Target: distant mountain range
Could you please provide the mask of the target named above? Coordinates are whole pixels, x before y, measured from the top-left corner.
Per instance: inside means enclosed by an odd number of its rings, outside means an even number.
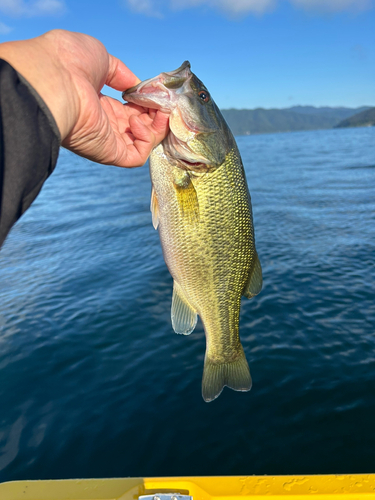
[[[289,108],[281,109],[267,109],[259,108],[251,110],[247,109],[225,109],[221,110],[223,115],[234,135],[245,135],[265,133],[325,129],[329,129],[338,126],[358,126],[356,125],[340,125],[346,120],[354,116],[375,108],[365,106],[357,108],[335,107],[294,106]]]
[[[371,126],[375,126],[375,107],[368,109],[361,112],[351,116],[341,122],[335,126],[336,128],[351,127]]]

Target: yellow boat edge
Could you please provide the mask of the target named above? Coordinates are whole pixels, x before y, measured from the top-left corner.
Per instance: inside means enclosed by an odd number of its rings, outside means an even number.
[[[341,475],[307,475],[285,476],[213,476],[179,477],[128,478],[19,481],[0,483],[0,500],[135,500],[141,495],[150,495],[158,493],[177,493],[189,495],[195,500],[207,500],[219,498],[223,500],[234,500],[239,498],[266,497],[291,497],[295,500],[301,500],[305,497],[319,495],[319,500],[342,500],[344,494],[346,500],[363,499],[375,500],[375,474],[346,474]]]

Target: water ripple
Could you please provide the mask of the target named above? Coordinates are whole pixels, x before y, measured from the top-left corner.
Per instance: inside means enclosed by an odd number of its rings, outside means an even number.
[[[238,394],[226,389],[217,401],[208,405],[202,402],[200,391],[205,344],[201,322],[189,337],[174,335],[170,323],[172,280],[164,264],[157,233],[153,230],[149,210],[150,184],[147,168],[128,170],[95,165],[62,150],[57,169],[32,207],[14,227],[0,254],[0,480],[82,477],[177,475],[338,473],[375,472],[374,451],[375,295],[374,233],[375,211],[375,128],[368,128],[238,137],[252,197],[257,245],[264,273],[264,291],[251,301],[243,299],[240,320],[241,338],[250,364],[254,385],[250,394]]]

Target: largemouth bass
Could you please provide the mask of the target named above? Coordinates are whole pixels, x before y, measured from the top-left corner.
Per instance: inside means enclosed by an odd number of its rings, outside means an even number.
[[[206,337],[206,351],[202,384],[202,396],[207,403],[219,396],[225,385],[237,391],[249,391],[252,384],[249,368],[239,337],[239,319],[241,296],[250,298],[258,294],[262,287],[262,270],[255,247],[251,200],[240,155],[234,137],[204,84],[190,71],[190,63],[186,61],[180,68],[145,81],[123,93],[123,98],[130,102],[170,113],[170,132],[164,141],[152,151],[150,158],[150,169],[152,184],[151,206],[153,225],[158,228],[165,261],[174,281],[171,315],[173,329],[180,334],[189,334],[195,329],[198,314],[203,322]]]

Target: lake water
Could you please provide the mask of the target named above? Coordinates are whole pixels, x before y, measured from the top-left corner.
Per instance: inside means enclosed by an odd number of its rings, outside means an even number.
[[[375,127],[238,137],[252,198],[257,246],[264,273],[264,289],[254,300],[243,300],[239,329],[254,381],[250,393],[236,393],[226,388],[215,402],[205,404],[200,394],[205,342],[201,322],[189,337],[174,335],[170,320],[172,281],[163,260],[157,232],[152,227],[149,209],[150,187],[148,168],[129,170],[96,165],[63,150],[56,168],[37,200],[12,231],[0,254],[0,480],[90,477],[188,475],[351,473],[375,472]]]

